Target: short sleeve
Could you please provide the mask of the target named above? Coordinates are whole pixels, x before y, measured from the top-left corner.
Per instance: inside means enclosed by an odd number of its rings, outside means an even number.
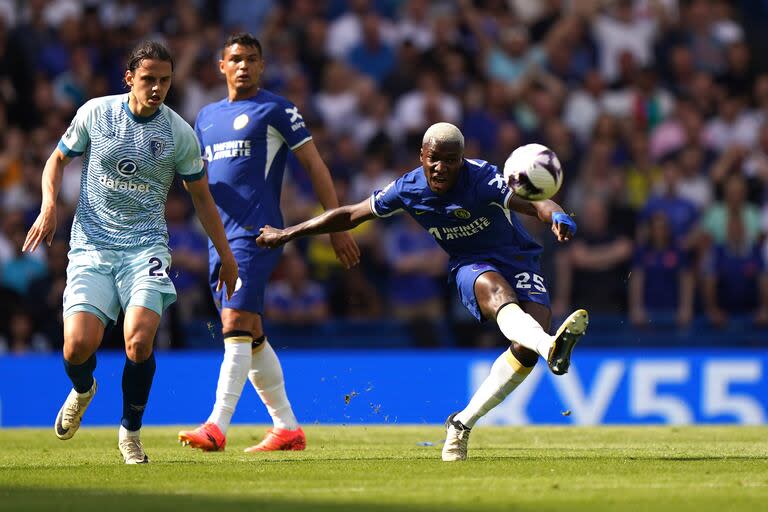
[[[302,145],[312,139],[311,135],[305,124],[303,117],[296,106],[287,101],[276,102],[274,107],[269,116],[269,125],[284,139],[291,150],[295,150]]]
[[[205,173],[201,156],[200,144],[194,130],[183,120],[174,116],[174,122],[175,158],[176,172],[186,181],[195,181],[202,178]]]
[[[71,158],[82,155],[85,151],[90,141],[88,130],[92,108],[90,103],[87,103],[79,108],[76,114],[57,146],[64,155]]]
[[[505,207],[512,193],[503,176],[495,166],[489,164],[482,170],[482,174],[476,185],[478,195],[484,203],[488,204],[495,203]],[[467,160],[467,166],[479,165],[470,160]]]
[[[383,189],[374,191],[370,198],[371,208],[372,212],[378,217],[388,217],[404,209],[404,206],[400,192],[402,189],[402,178],[399,178],[392,182]]]

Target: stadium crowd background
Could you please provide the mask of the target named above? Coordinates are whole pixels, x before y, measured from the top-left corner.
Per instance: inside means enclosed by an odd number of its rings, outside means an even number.
[[[170,46],[176,61],[173,85],[167,103],[192,124],[200,108],[227,95],[216,64],[224,38],[234,30],[249,30],[263,42],[266,66],[262,85],[296,103],[334,177],[341,203],[357,202],[417,165],[422,131],[435,121],[459,124],[466,137],[466,155],[501,165],[516,146],[536,141],[554,148],[564,166],[566,181],[557,201],[576,216],[580,231],[573,243],[557,247],[545,224],[526,222],[545,247],[543,266],[556,318],[577,306],[589,309],[595,322],[587,339],[647,343],[656,334],[681,342],[729,344],[768,341],[764,327],[768,322],[768,72],[767,48],[768,2],[757,0],[493,0],[437,1],[415,0],[202,0],[178,1],[0,0],[0,353],[57,350],[61,343],[61,313],[70,226],[79,191],[80,159],[67,166],[59,201],[57,233],[53,245],[31,255],[20,253],[25,234],[39,211],[41,174],[44,163],[78,107],[91,97],[121,93],[126,52],[140,39],[161,39]],[[320,237],[288,247],[269,289],[266,316],[276,343],[302,337],[318,343],[319,332],[336,343],[359,346],[399,336],[413,346],[485,346],[503,343],[492,325],[478,325],[464,312],[446,281],[446,257],[430,237],[406,216],[362,225],[354,233],[363,251],[362,266],[349,272],[341,269],[326,238]],[[178,301],[168,315],[157,341],[160,347],[219,346],[205,342],[219,329],[207,286],[207,246],[184,190],[175,186],[168,199],[167,216]],[[286,225],[320,212],[307,177],[292,158],[287,169],[282,201]],[[113,330],[106,345],[120,344],[119,330]]]

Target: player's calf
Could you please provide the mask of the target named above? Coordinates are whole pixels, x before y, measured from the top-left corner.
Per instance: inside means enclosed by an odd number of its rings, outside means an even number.
[[[71,390],[64,403],[58,413],[55,422],[55,433],[58,438],[62,440],[67,440],[73,437],[81,425],[82,416],[95,395],[97,388],[96,380],[94,379],[91,389],[85,393],[79,393],[74,389]]]

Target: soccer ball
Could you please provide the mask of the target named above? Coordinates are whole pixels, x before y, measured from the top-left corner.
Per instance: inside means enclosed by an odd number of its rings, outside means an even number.
[[[525,200],[534,201],[549,199],[559,190],[563,179],[562,167],[555,153],[547,147],[540,144],[532,143],[517,148],[508,158],[504,165],[503,173],[508,185],[517,196]]]

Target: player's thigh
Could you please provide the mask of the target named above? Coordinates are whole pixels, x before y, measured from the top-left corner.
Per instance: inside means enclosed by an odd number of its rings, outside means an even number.
[[[176,300],[176,290],[169,276],[171,257],[167,247],[159,245],[125,249],[121,251],[121,262],[116,271],[115,282],[119,296],[120,304],[127,314],[130,307],[135,306],[147,309],[161,316],[164,310]]]
[[[221,313],[224,324],[224,311],[228,309],[251,315],[243,315],[233,314],[233,316],[247,316],[249,321],[253,326],[251,330],[256,329],[261,330],[261,322],[260,317],[264,310],[264,296],[267,283],[281,255],[281,250],[266,249],[258,247],[253,238],[239,238],[228,241],[237,262],[241,287],[228,299],[223,289],[216,291],[219,270],[221,262],[215,251],[210,251],[209,268],[209,283],[215,304]],[[257,320],[253,316],[258,316],[258,325],[254,324]]]
[[[146,303],[154,303],[155,307],[150,308],[138,305],[131,305],[126,309],[124,323],[124,335],[126,354],[132,361],[137,362],[143,361],[149,358],[152,352],[153,343],[162,317],[155,311],[161,304],[163,299],[160,292],[152,290],[141,290],[135,295]]]
[[[69,361],[75,363],[85,355],[85,360],[97,349],[101,342],[105,328],[109,323],[117,320],[120,309],[119,296],[112,272],[116,261],[115,251],[98,251],[79,249],[72,249],[68,254],[67,281],[63,297],[64,337],[64,348],[65,358]]]
[[[494,319],[497,311],[504,303],[517,302],[517,298],[513,289],[495,265],[484,262],[479,262],[461,266],[455,273],[455,280],[460,299],[468,311],[480,321]]]
[[[76,311],[64,318],[64,339],[63,354],[66,361],[73,364],[83,364],[98,348],[103,338],[105,328],[105,324],[102,318],[91,312],[81,311]]]
[[[494,319],[498,311],[502,306],[511,302],[518,302],[518,298],[514,290],[508,281],[501,273],[494,271],[488,271],[479,276],[475,282],[474,288],[478,303],[484,318],[490,319]]]

